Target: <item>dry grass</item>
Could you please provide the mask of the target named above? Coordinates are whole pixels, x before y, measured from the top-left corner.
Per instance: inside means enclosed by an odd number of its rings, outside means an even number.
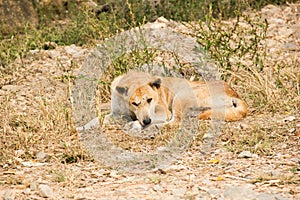
[[[11,97],[1,98],[1,104],[0,115],[2,119],[0,122],[0,130],[1,136],[0,145],[3,149],[0,154],[0,165],[13,165],[23,161],[36,159],[36,155],[40,152],[46,152],[49,156],[48,161],[56,161],[70,163],[79,161],[81,159],[89,157],[85,152],[79,141],[77,133],[73,128],[71,118],[71,105],[65,101],[60,100],[51,102],[44,99],[42,100],[36,100],[35,104],[36,106],[31,109],[35,111],[28,112],[25,114],[18,114],[18,111],[10,105],[8,99]]]

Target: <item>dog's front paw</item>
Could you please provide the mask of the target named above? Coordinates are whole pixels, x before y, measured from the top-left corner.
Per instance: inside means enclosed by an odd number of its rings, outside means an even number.
[[[142,128],[141,124],[137,121],[132,121],[127,123],[126,123],[124,127],[124,130],[130,133],[134,133],[139,132],[143,129]]]

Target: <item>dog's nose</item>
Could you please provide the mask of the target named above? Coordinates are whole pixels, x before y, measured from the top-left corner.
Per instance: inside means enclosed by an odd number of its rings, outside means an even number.
[[[151,119],[149,118],[144,118],[143,121],[144,126],[145,125],[149,125],[151,123]]]

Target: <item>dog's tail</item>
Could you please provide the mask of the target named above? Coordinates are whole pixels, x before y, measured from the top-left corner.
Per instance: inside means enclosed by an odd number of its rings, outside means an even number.
[[[210,107],[206,107],[201,110],[197,108],[198,113],[198,117],[205,120],[210,119],[216,119],[228,121],[236,121],[246,117],[248,110],[246,102],[241,99],[238,97],[229,97],[227,96],[226,102],[224,106],[224,102],[218,105],[217,105]]]

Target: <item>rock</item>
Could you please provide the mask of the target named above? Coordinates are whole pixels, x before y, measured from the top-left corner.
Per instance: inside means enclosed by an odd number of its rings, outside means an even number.
[[[255,199],[257,195],[257,192],[249,188],[240,186],[231,186],[233,187],[229,187],[226,191],[225,189],[224,193],[223,193],[226,200],[238,200],[236,199],[250,200]]]
[[[30,190],[34,191],[38,190],[38,184],[35,182],[31,182],[30,185]]]
[[[274,177],[274,176],[277,177],[280,175],[280,172],[275,170],[271,170],[270,173],[270,175]]]
[[[25,151],[20,149],[18,150],[16,150],[15,153],[16,157],[20,157],[25,154]]]
[[[44,162],[48,160],[49,159],[49,155],[46,153],[42,151],[40,152],[36,155],[36,159],[41,162]]]
[[[60,52],[58,50],[55,49],[47,51],[48,54],[50,58],[55,59],[60,57]]]
[[[23,31],[27,22],[30,26],[37,27],[38,25],[38,16],[36,11],[35,11],[31,0],[20,0],[16,1],[8,0],[1,0],[0,3],[0,30],[1,34],[9,34],[15,31]]]
[[[261,9],[261,12],[265,15],[270,16],[274,16],[274,13],[278,13],[282,11],[281,10],[280,7],[273,5],[269,4],[271,5],[268,5]]]
[[[29,161],[25,161],[20,163],[22,164],[22,165],[26,167],[37,167],[47,165],[47,163],[33,162]]]
[[[291,36],[294,32],[295,31],[287,26],[284,26],[277,29],[278,32],[278,35],[282,38],[287,38]]]
[[[286,43],[282,46],[287,50],[292,51],[296,51],[300,49],[300,47],[297,45],[293,43]]]
[[[49,198],[53,197],[53,192],[52,188],[45,184],[41,184],[40,186],[39,184],[39,188],[38,186],[40,192],[40,196],[45,198]]]
[[[165,24],[169,23],[169,20],[163,17],[159,17],[159,19],[158,17],[156,21],[160,23],[167,23]]]
[[[249,151],[242,151],[238,156],[238,158],[247,158],[258,157],[257,154],[253,154]]]
[[[8,91],[14,93],[18,92],[20,88],[18,85],[4,85],[2,88],[3,90]]]
[[[295,120],[297,118],[294,116],[289,116],[285,118],[282,120],[285,122],[291,122]]]
[[[124,127],[124,130],[130,134],[138,133],[139,132],[142,130],[142,127],[140,123],[138,122],[140,121],[133,121],[126,123]]]
[[[29,50],[29,54],[31,55],[35,55],[39,53],[41,51],[39,49],[35,49],[33,50]]]
[[[3,198],[3,200],[14,200],[15,198],[15,191],[13,190],[9,190],[5,191]]]
[[[153,186],[153,190],[157,192],[163,192],[164,190],[164,189],[161,185],[157,184],[156,184]]]
[[[66,53],[70,55],[74,58],[77,58],[83,55],[85,51],[85,50],[81,48],[76,46],[73,44],[69,46],[66,46],[65,49]]]
[[[30,188],[26,188],[23,193],[27,195],[29,195],[31,193],[31,189]]]
[[[110,177],[117,179],[121,178],[123,176],[117,172],[119,171],[114,170],[111,170],[110,173]]]
[[[98,117],[97,117],[93,119],[89,122],[83,126],[79,127],[76,128],[77,131],[81,131],[91,129],[96,128],[100,126]]]
[[[183,187],[181,188],[173,189],[172,192],[173,195],[180,196],[184,196],[186,192],[187,191],[185,187]]]

